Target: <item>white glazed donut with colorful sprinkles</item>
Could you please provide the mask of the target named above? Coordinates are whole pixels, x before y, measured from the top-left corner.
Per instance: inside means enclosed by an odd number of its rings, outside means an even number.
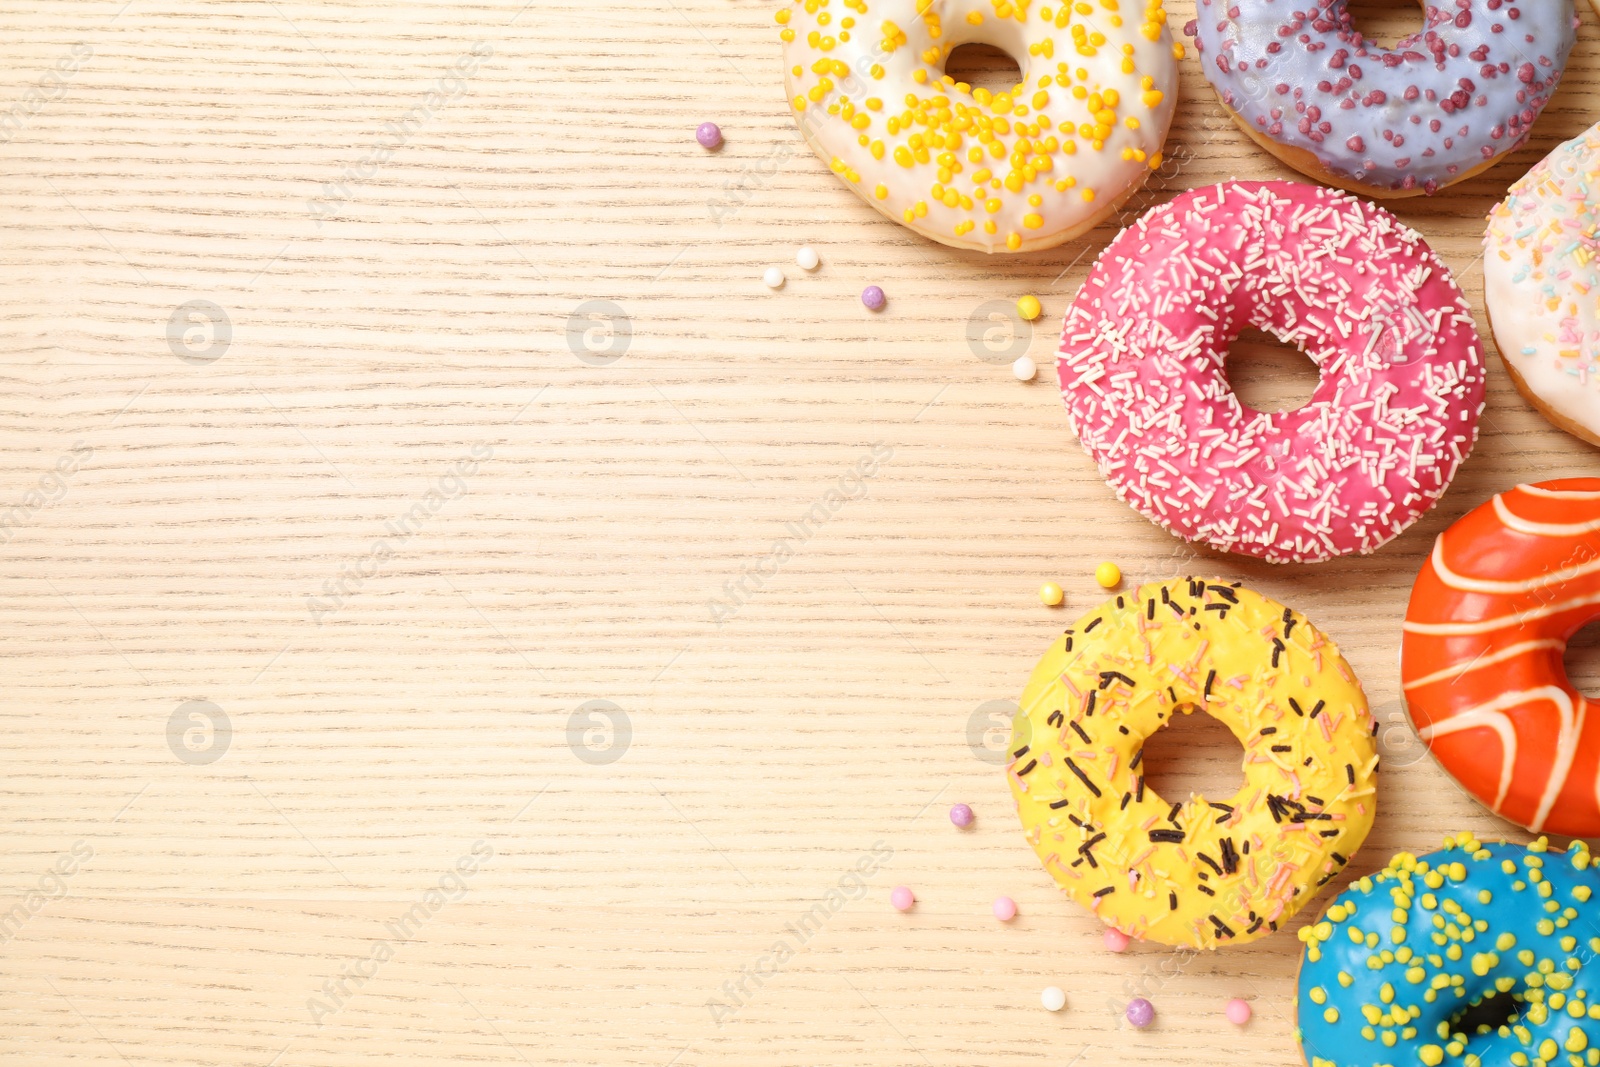
[[[1573,0],[1425,0],[1423,29],[1388,49],[1366,39],[1354,28],[1346,0],[1200,0],[1197,19],[1185,28],[1195,38],[1204,71],[1242,128],[1291,167],[1319,180],[1379,198],[1430,193],[1476,174],[1524,143],[1536,119],[1555,92],[1576,39],[1577,19]]]
[[[1600,124],[1558,148],[1513,187],[1508,198],[1492,213],[1486,238],[1485,271],[1486,301],[1501,355],[1513,379],[1526,398],[1558,426],[1593,444],[1600,445]]]
[[[1087,231],[1116,210],[1162,163],[1161,151],[1175,110],[1182,45],[1172,42],[1161,0],[793,0],[776,13],[785,45],[788,96],[801,132],[818,156],[859,196],[886,216],[938,242],[988,252],[1046,249]],[[1010,92],[992,93],[944,74],[945,61],[957,46],[983,42],[1007,52],[1018,61],[1023,78]]]
[[[1179,537],[1272,562],[1309,562],[1375,551],[1434,505],[1475,443],[1485,390],[1485,367],[1472,313],[1449,271],[1420,237],[1382,209],[1337,191],[1293,182],[1236,182],[1192,191],[1149,213],[1119,236],[1096,263],[1065,319],[1058,368],[1062,394],[1081,442],[1121,499]],[[1225,365],[1230,344],[1251,325],[1305,351],[1322,373],[1312,400],[1298,410],[1269,414],[1246,408],[1229,385]]]

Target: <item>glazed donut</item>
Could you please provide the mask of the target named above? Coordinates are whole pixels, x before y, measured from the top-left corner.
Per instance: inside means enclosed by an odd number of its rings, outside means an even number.
[[[1376,725],[1358,681],[1335,645],[1301,615],[1235,583],[1179,578],[1115,597],[1081,619],[1048,649],[1031,676],[1014,724],[1006,771],[1028,842],[1065,893],[1126,935],[1173,946],[1204,948],[1249,942],[1276,930],[1343,868],[1368,834],[1376,809]],[[1245,749],[1242,789],[1224,802],[1199,796],[1168,800],[1146,787],[1141,766],[1145,741],[1180,714],[1200,710],[1226,725]]]
[[[817,155],[869,205],[926,237],[949,245],[988,252],[1029,251],[1051,247],[1093,228],[1132,195],[1161,164],[1161,151],[1175,110],[1182,45],[1172,42],[1161,0],[1087,0],[1037,5],[1031,0],[794,0],[777,13],[784,42],[788,93],[800,130]],[[958,46],[976,42],[998,46],[1018,61],[1023,77],[1011,92],[992,94],[944,74],[944,62]]]
[[[1592,444],[1600,445],[1600,124],[1551,153],[1512,188],[1509,197],[1492,213],[1486,238],[1484,266],[1487,307],[1501,355],[1519,392],[1556,425]]]
[[[1472,314],[1446,267],[1420,238],[1384,210],[1332,191],[1296,182],[1238,182],[1192,191],[1149,213],[1112,243],[1092,270],[1066,317],[1058,367],[1062,393],[1080,440],[1120,498],[1179,537],[1275,562],[1304,562],[1373,551],[1403,531],[1441,496],[1475,443],[1486,375]],[[1268,414],[1245,408],[1228,384],[1225,360],[1235,337],[1252,324],[1305,351],[1322,372],[1311,402],[1296,411]]]
[[[1500,816],[1534,830],[1581,837],[1600,837],[1600,715],[1568,679],[1562,660],[1570,637],[1600,616],[1600,478],[1580,478],[1520,486],[1480,506],[1441,534],[1415,583],[1404,623],[1402,681],[1411,721],[1438,761],[1463,787]]]
[[[1372,1067],[1376,1064],[1579,1067],[1600,1063],[1600,946],[1589,902],[1600,882],[1584,843],[1565,853],[1542,838],[1528,846],[1482,844],[1464,832],[1446,840],[1444,850],[1418,858],[1404,852],[1338,896],[1319,922],[1298,931],[1305,947],[1298,983],[1298,1040],[1311,1067]]]
[[[1365,40],[1354,28],[1345,0],[1200,0],[1199,17],[1188,25],[1207,76],[1240,127],[1284,163],[1321,181],[1378,198],[1429,194],[1482,171],[1523,143],[1560,81],[1579,25],[1572,0],[1424,0],[1425,28],[1389,49]]]

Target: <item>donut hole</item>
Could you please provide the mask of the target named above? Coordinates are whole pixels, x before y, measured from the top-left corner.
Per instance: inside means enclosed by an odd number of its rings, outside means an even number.
[[[1243,406],[1254,411],[1270,414],[1296,410],[1310,402],[1320,382],[1320,371],[1307,354],[1263,330],[1250,328],[1241,332],[1229,350],[1225,366],[1227,380]]]
[[[1141,762],[1146,788],[1168,803],[1187,803],[1194,795],[1225,802],[1240,792],[1244,785],[1244,749],[1229,728],[1217,719],[1201,711],[1195,710],[1187,714],[1175,713],[1162,728],[1145,740]]]
[[[1454,1034],[1465,1034],[1469,1038],[1495,1032],[1501,1026],[1511,1024],[1524,1008],[1524,1001],[1512,991],[1502,992],[1493,992],[1456,1013],[1451,1019],[1449,1025],[1450,1032]]]
[[[1403,0],[1346,0],[1354,29],[1369,43],[1385,49],[1392,49],[1406,39],[1424,31],[1419,5]]]
[[[1600,619],[1582,628],[1569,642],[1565,655],[1565,667],[1572,686],[1591,700],[1600,700]]]
[[[945,65],[945,74],[976,89],[983,88],[992,93],[1012,93],[1022,81],[1021,69],[1016,59],[1000,48],[983,43],[968,43],[956,47],[948,56]]]

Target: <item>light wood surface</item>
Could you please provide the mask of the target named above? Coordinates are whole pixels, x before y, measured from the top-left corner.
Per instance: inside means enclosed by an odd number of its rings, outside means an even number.
[[[0,717],[0,1061],[9,1064],[883,1064],[1292,1064],[1293,932],[1203,959],[1150,947],[1105,953],[1096,921],[1059,897],[1021,839],[994,756],[1001,716],[1052,634],[1098,601],[1092,565],[1114,558],[1133,582],[1192,570],[1241,579],[1302,609],[1341,642],[1379,708],[1398,723],[1397,639],[1407,591],[1433,537],[1452,520],[1516,480],[1595,473],[1600,456],[1532,413],[1496,363],[1483,441],[1438,511],[1376,557],[1278,569],[1187,548],[1117,503],[1071,437],[1052,386],[1012,380],[1005,323],[980,314],[1034,291],[1047,313],[1015,346],[1048,365],[1064,307],[1117,223],[1050,253],[991,260],[925,243],[867,210],[804,149],[784,107],[771,4],[720,0],[352,3],[53,0],[0,11],[0,211]],[[1576,63],[1528,146],[1464,187],[1400,206],[1479,301],[1481,220],[1515,176],[1600,115],[1600,26],[1586,6]],[[1455,829],[1508,832],[1450,785],[1398,726],[1387,735],[1380,820],[1354,871]],[[1227,176],[1287,175],[1228,121],[1190,58],[1168,168],[1126,214]],[[1302,357],[1243,345],[1240,389],[1265,406],[1311,388]],[[1227,779],[1228,744],[1205,734],[1168,750],[1171,782]],[[626,731],[569,729],[591,700],[622,709]],[[1120,1028],[1117,1008],[1138,990],[1158,1005],[1156,1028]],[[227,340],[179,316],[192,300],[223,309]],[[1237,1032],[1219,1014],[1230,996],[1252,998],[1256,1021]],[[768,954],[808,912],[813,929],[792,959]],[[1042,609],[1034,591],[1047,578],[1067,587],[1066,608]],[[707,118],[728,136],[717,154],[692,141]],[[906,916],[886,903],[899,882],[921,898]],[[1001,892],[1022,908],[1008,927],[988,913]],[[858,303],[870,282],[890,293],[881,316]],[[958,800],[979,812],[964,834],[945,815]],[[802,242],[822,254],[814,275],[791,265]],[[1070,997],[1058,1016],[1037,1006],[1051,983]],[[625,321],[587,317],[589,301],[611,301]],[[759,282],[773,263],[791,275],[776,295]],[[1592,640],[1584,681],[1600,682]],[[1194,8],[1173,0],[1175,32]]]

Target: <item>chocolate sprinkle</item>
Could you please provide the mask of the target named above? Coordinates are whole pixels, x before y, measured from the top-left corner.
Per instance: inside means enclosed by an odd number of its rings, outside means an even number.
[[[1078,766],[1071,757],[1066,757],[1065,761],[1070,769],[1091,792],[1097,797],[1102,796],[1101,790],[1096,786]]]

